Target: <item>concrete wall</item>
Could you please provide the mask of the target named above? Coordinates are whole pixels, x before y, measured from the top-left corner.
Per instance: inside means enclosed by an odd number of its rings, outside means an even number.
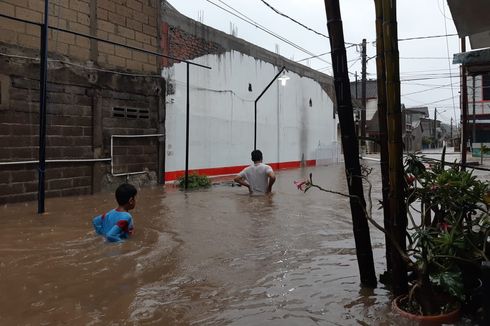
[[[236,51],[231,51],[220,55],[206,55],[195,59],[194,62],[209,66],[211,70],[191,67],[190,94],[190,169],[197,170],[207,174],[220,174],[233,173],[242,166],[250,163],[250,153],[253,148],[254,132],[254,101],[272,79],[277,74],[279,67]],[[320,83],[308,77],[304,77],[292,71],[286,71],[289,80],[283,88],[277,80],[258,102],[258,116],[257,147],[263,151],[265,161],[279,167],[299,166],[300,161],[316,161],[318,149],[330,145],[336,141],[336,119],[333,119],[333,102]],[[167,133],[166,156],[166,180],[171,180],[180,175],[185,165],[186,65],[182,63],[163,69],[163,75],[174,94],[167,94],[166,129]],[[253,89],[250,93],[249,83]]]
[[[161,0],[58,0],[50,2],[49,14],[49,25],[95,36],[112,41],[155,52],[159,50],[159,28]],[[139,71],[158,72],[157,57],[105,43],[90,40],[81,36],[55,31],[49,31],[49,51],[80,61],[85,61],[89,60],[103,66]],[[32,49],[38,49],[40,42],[40,28],[34,25],[14,21],[4,18],[0,18],[0,42]],[[1,0],[0,5],[0,13],[40,23],[43,21],[44,1],[38,0]]]

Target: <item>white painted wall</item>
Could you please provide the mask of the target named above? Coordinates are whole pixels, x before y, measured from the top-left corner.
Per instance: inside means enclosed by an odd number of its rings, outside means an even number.
[[[254,113],[254,101],[281,68],[235,51],[219,55],[206,55],[193,61],[213,68],[210,70],[190,65],[190,148],[189,169],[210,168],[250,164],[250,153],[253,149]],[[286,71],[290,78],[284,88],[278,80],[273,84],[258,102],[258,118],[257,147],[264,153],[264,161],[270,163],[300,161],[303,155],[305,160],[314,160],[319,146],[329,146],[337,140],[336,129],[336,122],[333,118],[333,102],[317,81]],[[166,116],[166,171],[182,171],[185,167],[186,76],[186,63],[179,63],[162,71],[162,76],[175,88],[175,93],[167,95]],[[248,84],[252,84],[253,92],[248,91]],[[312,107],[308,106],[311,97]]]

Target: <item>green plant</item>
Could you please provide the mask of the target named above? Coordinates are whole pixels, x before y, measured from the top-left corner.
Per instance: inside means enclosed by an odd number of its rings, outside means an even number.
[[[489,184],[478,180],[471,172],[462,170],[456,164],[449,168],[443,164],[411,154],[405,159],[405,194],[408,216],[411,225],[407,231],[408,245],[405,251],[393,240],[393,248],[400,254],[408,269],[413,272],[414,278],[411,282],[409,296],[404,308],[411,312],[426,315],[438,314],[452,307],[454,303],[463,302],[467,299],[465,288],[472,285],[467,280],[473,276],[471,272],[478,268],[481,261],[488,260],[487,244],[490,233],[490,222],[489,207],[486,203],[486,197],[489,190]],[[392,235],[374,220],[372,213],[371,184],[368,178],[371,170],[363,168],[361,177],[368,185],[366,217],[374,226],[386,234],[392,240]],[[305,192],[312,188],[348,197],[352,196],[323,188],[313,183],[311,173],[310,179],[295,183],[298,188]]]
[[[211,186],[211,182],[207,175],[198,175],[197,173],[193,173],[188,176],[188,189],[190,189],[209,188]],[[183,176],[178,179],[179,188],[184,190],[185,186],[185,176]]]

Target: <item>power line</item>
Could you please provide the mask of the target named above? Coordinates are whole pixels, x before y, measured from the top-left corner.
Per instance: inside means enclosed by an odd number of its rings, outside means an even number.
[[[295,62],[299,62],[297,63],[304,61],[315,58],[326,55],[333,53],[330,51],[331,52],[326,52],[315,56],[311,56],[297,61]],[[357,46],[359,44],[353,44],[348,46],[347,45],[346,50],[353,47]]]
[[[283,13],[274,7],[264,0],[259,0],[277,14],[282,16],[290,20],[304,28],[312,32],[325,38],[329,39],[329,36],[328,36],[309,27],[305,25],[299,21]],[[344,42],[346,44],[353,45],[357,45],[359,44],[348,42]]]
[[[440,86],[435,86],[435,87],[419,91],[412,92],[412,93],[403,94],[400,96],[407,96],[417,94],[434,90],[446,87],[446,86],[450,86],[452,84],[448,84]]]
[[[446,45],[448,60],[448,64],[451,82],[452,82],[451,63],[449,57],[449,46],[448,37],[446,37]],[[454,118],[456,121],[456,116],[455,103],[454,98],[455,98],[454,94],[454,90],[451,88],[453,107],[453,112]],[[444,12],[442,13],[444,17],[444,23],[446,35],[447,35],[447,21],[445,18],[445,5],[443,2],[443,10]],[[439,5],[439,0],[438,1],[438,7]]]
[[[264,0],[260,0],[260,1],[276,13],[290,20],[304,28],[312,32],[325,38],[329,39],[329,36],[328,36],[313,29],[307,26],[293,18],[281,12],[275,8],[265,1]]]
[[[285,38],[270,30],[264,26],[256,22],[238,10],[232,7],[221,0],[217,0],[222,4],[232,10],[232,11],[229,10],[210,0],[206,0],[207,2],[236,17],[246,22],[280,40],[305,53],[311,56],[316,56],[318,60],[320,60],[330,65],[332,64],[325,60],[320,58],[315,54],[305,49],[293,42]]]
[[[400,41],[407,41],[416,40],[427,39],[440,38],[447,37],[458,36],[458,34],[447,34],[447,31],[446,34],[438,35],[424,36],[416,37],[412,37],[400,39],[397,40]]]

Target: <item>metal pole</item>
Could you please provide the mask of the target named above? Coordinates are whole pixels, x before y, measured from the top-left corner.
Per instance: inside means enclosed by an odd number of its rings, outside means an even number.
[[[279,71],[256,99],[254,103],[254,150],[258,149],[257,148],[256,146],[257,140],[257,103],[259,100],[270,87],[273,83],[280,75],[285,69],[285,66],[282,66],[282,67]]]
[[[255,101],[254,104],[254,150],[258,149],[257,148],[256,144],[257,140],[257,101]]]
[[[46,164],[45,160],[46,146],[46,109],[47,87],[47,70],[48,48],[48,28],[49,6],[49,0],[45,0],[44,17],[44,23],[41,27],[41,36],[40,53],[41,57],[40,66],[40,100],[39,123],[39,154],[38,177],[38,213],[40,214],[45,212],[45,168]]]
[[[189,89],[190,89],[189,80],[189,63],[186,63],[186,117],[186,147],[185,168],[185,188],[187,191],[188,187],[188,174],[189,166],[188,168],[189,162],[189,130],[190,110]]]

